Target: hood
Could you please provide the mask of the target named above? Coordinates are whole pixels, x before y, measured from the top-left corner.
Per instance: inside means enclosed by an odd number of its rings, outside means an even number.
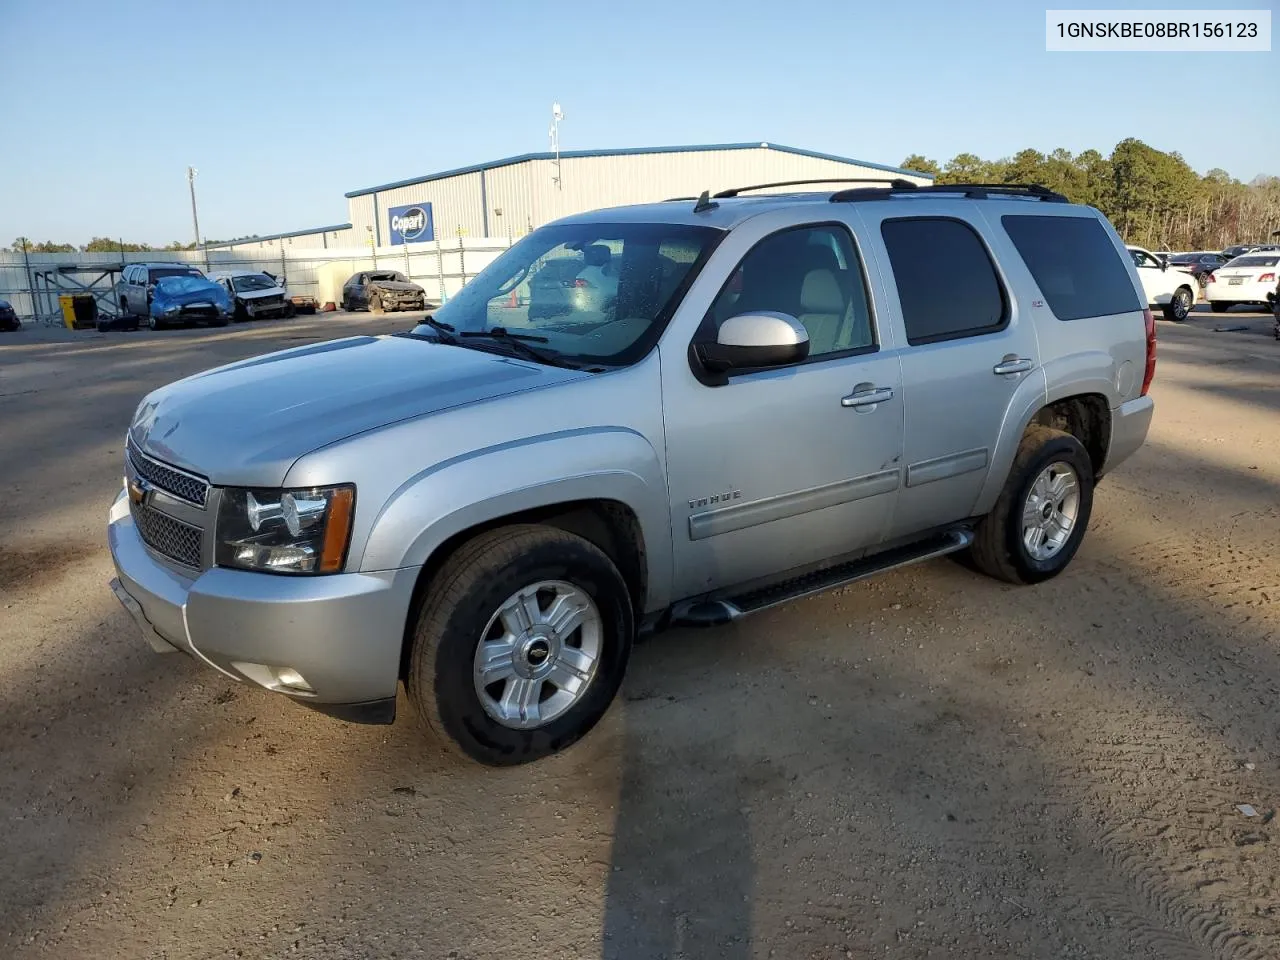
[[[225,291],[216,283],[203,278],[186,276],[163,278],[155,287],[153,293],[153,302],[171,304],[182,304],[201,301],[219,303],[227,301]]]
[[[404,281],[384,280],[369,281],[368,288],[378,288],[387,290],[420,292],[424,290],[419,284]]]
[[[377,427],[500,396],[592,376],[580,371],[545,366],[474,350],[406,337],[355,337],[276,353],[211,370],[159,389],[145,398],[129,431],[135,442],[150,455],[208,477],[215,485],[279,487],[292,463],[308,452]]]
[[[274,296],[284,296],[285,290],[282,286],[275,287],[257,290],[243,291],[237,291],[236,296],[242,300],[251,300]]]

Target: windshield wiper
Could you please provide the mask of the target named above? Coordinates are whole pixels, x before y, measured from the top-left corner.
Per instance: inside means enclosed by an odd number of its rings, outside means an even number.
[[[484,331],[464,331],[457,335],[464,338],[484,338],[498,341],[510,346],[517,353],[528,359],[544,364],[563,367],[575,368],[577,366],[557,355],[530,346],[529,341],[543,343],[549,342],[549,338],[540,335],[513,333],[500,325]]]
[[[436,330],[438,334],[438,338],[442,343],[449,344],[456,344],[455,327],[449,324],[438,321],[431,315],[428,315],[423,318],[422,322]]]

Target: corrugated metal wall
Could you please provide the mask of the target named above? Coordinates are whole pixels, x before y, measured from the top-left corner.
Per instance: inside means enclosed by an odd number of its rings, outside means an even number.
[[[612,155],[561,159],[561,188],[554,185],[555,164],[548,160],[533,160],[380,192],[376,195],[380,237],[387,242],[387,208],[408,203],[432,202],[437,237],[453,237],[460,227],[467,236],[517,236],[560,217],[602,207],[648,202],[762,182],[830,176],[884,178],[896,175],[877,168],[763,148]],[[374,194],[349,199],[349,218],[357,234],[374,222]],[[480,201],[483,194],[488,210],[487,225]],[[927,177],[907,177],[919,183],[929,183]]]
[[[537,169],[533,175],[534,203],[544,222],[563,216],[601,207],[658,201],[677,196],[695,196],[703,192],[772,181],[834,177],[886,178],[897,175],[858,165],[759,148],[753,149],[610,156],[561,160],[561,189],[553,184],[554,166],[550,161],[533,161]],[[914,182],[929,183],[928,177],[911,177]]]
[[[486,195],[489,212],[489,232],[491,236],[522,236],[538,225],[532,205],[531,173],[533,164],[526,162],[492,169],[485,171]]]

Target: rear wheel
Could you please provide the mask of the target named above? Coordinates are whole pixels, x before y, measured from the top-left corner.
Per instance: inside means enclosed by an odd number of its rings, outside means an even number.
[[[1034,424],[1025,433],[1005,485],[992,511],[978,523],[970,554],[976,568],[990,576],[1016,584],[1032,584],[1054,577],[1067,567],[1083,539],[1091,512],[1094,485],[1092,464],[1087,451],[1076,437],[1063,431]]]
[[[1210,304],[1212,311],[1216,313],[1226,312],[1232,306],[1232,302],[1216,301],[1212,301]]]
[[[1163,309],[1164,319],[1175,322],[1182,322],[1186,320],[1194,304],[1194,295],[1190,287],[1183,286],[1178,288]]]
[[[510,765],[528,762],[563,749],[587,733],[607,710],[621,682],[632,649],[633,613],[626,585],[610,558],[585,539],[553,528],[523,524],[491,531],[462,546],[446,563],[429,587],[418,617],[406,685],[424,724],[449,746],[486,765]]]

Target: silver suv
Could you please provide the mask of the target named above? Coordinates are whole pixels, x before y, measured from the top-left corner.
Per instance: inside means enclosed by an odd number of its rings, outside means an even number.
[[[1040,583],[1064,570],[1088,527],[1095,482],[1141,447],[1151,418],[1156,329],[1129,256],[1105,217],[1038,187],[918,186],[896,181],[816,193],[709,197],[606,210],[559,220],[524,237],[425,322],[398,336],[360,336],[254,358],[190,377],[145,396],[126,435],[125,485],[108,514],[115,591],[157,651],[182,650],[219,671],[351,721],[391,722],[401,679],[426,726],[467,755],[490,764],[522,763],[568,746],[596,724],[619,688],[635,636],[668,625],[715,625],[908,563],[966,550],[975,568],[1010,583]],[[529,311],[539,277],[590,278],[610,275],[616,296],[559,299],[555,312]]]

